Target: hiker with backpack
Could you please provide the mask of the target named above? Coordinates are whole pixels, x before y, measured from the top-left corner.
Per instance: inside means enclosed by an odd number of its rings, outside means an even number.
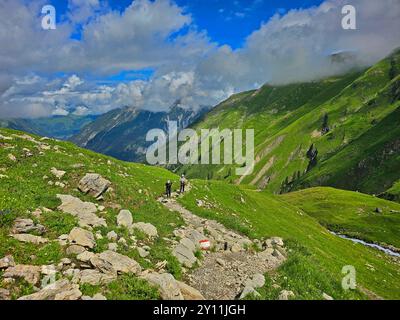
[[[172,184],[171,180],[168,180],[166,184],[166,192],[167,198],[171,198],[172,190]]]
[[[182,174],[181,178],[180,179],[180,192],[181,194],[185,192],[185,187],[187,182],[185,177],[186,176]]]

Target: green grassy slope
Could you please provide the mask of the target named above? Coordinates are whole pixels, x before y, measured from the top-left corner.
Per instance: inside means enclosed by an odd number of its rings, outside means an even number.
[[[298,207],[311,216],[315,218],[324,226],[333,231],[370,242],[380,244],[386,246],[394,246],[400,249],[400,205],[395,203],[363,194],[349,191],[344,191],[331,188],[317,187],[287,194],[279,196],[289,203]],[[383,210],[380,214],[376,209]]]
[[[140,257],[136,250],[120,248],[124,254],[133,258],[145,268],[154,268],[155,264],[164,260],[168,261],[167,269],[179,279],[181,275],[180,265],[171,253],[170,244],[164,241],[162,237],[171,236],[174,229],[182,224],[180,216],[166,209],[155,200],[163,191],[165,180],[172,179],[178,186],[178,177],[163,169],[123,162],[79,148],[70,143],[48,140],[42,141],[51,146],[50,150],[39,150],[36,143],[16,137],[24,133],[0,128],[0,135],[11,136],[14,140],[3,140],[0,136],[0,258],[12,253],[17,263],[38,265],[49,264],[57,264],[66,254],[63,247],[54,242],[42,245],[24,244],[10,237],[9,232],[16,217],[30,218],[46,227],[47,231],[43,236],[51,240],[68,233],[77,225],[77,221],[71,216],[58,211],[57,207],[62,203],[56,198],[56,194],[71,194],[85,201],[96,202],[93,198],[84,195],[77,190],[78,181],[88,172],[97,172],[112,182],[112,192],[105,194],[105,201],[99,204],[106,206],[105,213],[99,215],[106,219],[108,227],[94,228],[94,232],[100,230],[105,238],[97,241],[96,251],[100,252],[107,249],[108,241],[105,236],[109,231],[114,230],[123,235],[124,231],[119,229],[116,224],[116,217],[121,208],[128,209],[132,212],[135,222],[148,222],[157,227],[160,237],[151,247],[150,262]],[[52,167],[68,172],[61,181],[66,184],[66,188],[48,184],[49,180],[57,181],[50,171]],[[129,292],[125,292],[123,297],[119,293],[120,286],[117,282],[114,286],[117,293],[112,290],[107,293],[108,298],[126,298]],[[30,213],[41,207],[52,209],[51,213],[44,213],[39,221]],[[153,294],[141,296],[136,290],[130,294],[130,299],[145,298],[152,298]],[[29,149],[33,156],[25,157],[23,148]],[[12,162],[7,155],[12,154],[17,158],[17,162]],[[130,236],[126,234],[125,239],[131,244]],[[142,290],[141,282],[134,285]],[[78,168],[72,167],[76,164],[84,165]],[[138,239],[143,240],[138,233]]]
[[[180,201],[193,212],[201,216],[214,219],[253,238],[276,236],[281,236],[286,240],[291,249],[291,259],[271,278],[283,288],[294,291],[299,298],[312,299],[320,299],[323,291],[337,299],[354,298],[361,297],[355,293],[347,293],[342,290],[340,285],[342,277],[341,271],[343,266],[350,265],[356,267],[358,287],[364,292],[372,292],[384,298],[400,298],[400,265],[384,254],[380,252],[332,235],[329,231],[319,224],[317,220],[301,210],[278,197],[244,187],[239,187],[216,181],[205,182],[196,180],[194,189]],[[277,292],[267,285],[264,296],[276,298]],[[195,201],[200,199],[209,204],[209,210],[205,207],[198,207]],[[365,196],[373,202],[372,196]],[[346,202],[343,206],[347,208]]]
[[[265,86],[259,90],[235,95],[210,112],[203,120],[195,124],[193,128],[255,128],[256,164],[254,174],[239,180],[230,166],[185,166],[179,169],[194,177],[224,179],[230,182],[249,184],[277,193],[310,186],[327,185],[373,193],[380,193],[386,190],[400,178],[398,108],[400,104],[400,50],[365,71],[312,83],[273,87]],[[306,154],[313,143],[318,151],[318,165],[306,174],[309,161]],[[328,115],[328,124],[330,131],[326,134],[322,133],[324,116]]]

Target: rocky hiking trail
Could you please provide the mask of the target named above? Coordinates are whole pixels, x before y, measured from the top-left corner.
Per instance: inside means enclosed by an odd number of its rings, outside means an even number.
[[[171,199],[162,198],[158,199],[168,209],[180,213],[186,225],[174,231],[175,236],[181,239],[174,247],[173,252],[180,262],[186,269],[185,281],[191,286],[197,290],[208,300],[232,300],[245,297],[250,294],[256,298],[259,294],[256,289],[263,287],[265,283],[264,273],[273,271],[286,260],[286,252],[282,238],[277,237],[269,239],[263,242],[259,241],[252,241],[246,237],[226,228],[221,224],[215,221],[202,218],[195,215],[184,207],[176,200],[180,195],[174,192]],[[211,244],[211,250],[202,250],[202,259],[198,258],[197,252],[201,251],[200,244],[201,240],[209,240]],[[290,292],[282,292],[280,299],[286,299],[293,294]]]
[[[239,299],[251,294],[253,298],[259,296],[257,290],[265,285],[264,274],[275,269],[285,261],[286,253],[282,239],[252,240],[226,228],[218,222],[198,217],[178,203],[179,193],[173,193],[173,199],[161,198],[157,200],[168,209],[180,213],[185,225],[176,229],[162,240],[168,245],[163,249],[173,254],[182,266],[183,276],[181,282],[167,271],[169,262],[160,258],[152,259],[152,248],[163,235],[154,225],[135,216],[126,208],[114,202],[103,201],[114,197],[114,188],[119,187],[114,179],[108,180],[94,170],[82,172],[73,179],[69,179],[68,169],[65,164],[63,168],[48,167],[44,172],[43,181],[52,190],[51,194],[59,204],[51,209],[42,206],[31,208],[23,215],[14,217],[5,231],[5,237],[12,238],[19,250],[33,246],[38,249],[48,246],[57,248],[58,258],[37,262],[35,252],[23,257],[11,245],[0,258],[0,300],[18,299],[23,300],[105,300],[109,292],[108,285],[126,275],[146,283],[157,290],[161,299],[168,300]],[[55,141],[43,138],[39,141],[28,135],[14,135],[1,138],[8,141],[22,140],[33,144],[39,150],[23,148],[21,156],[13,145],[14,154],[9,154],[8,159],[13,163],[40,156],[44,156],[51,151],[55,154],[65,154],[64,149]],[[46,217],[49,213],[54,216],[60,215],[60,219],[70,216],[76,221],[62,232],[56,228],[49,232]],[[98,287],[99,291],[84,294],[85,285]],[[201,243],[205,240],[210,242],[209,250],[202,250]],[[288,299],[291,294],[282,290],[281,299]],[[74,162],[68,165],[75,169],[85,166]],[[29,289],[22,291],[20,287],[21,279]],[[109,159],[105,164],[111,172],[112,163]],[[31,166],[36,169],[39,165],[35,163]],[[8,179],[4,174],[2,179]]]

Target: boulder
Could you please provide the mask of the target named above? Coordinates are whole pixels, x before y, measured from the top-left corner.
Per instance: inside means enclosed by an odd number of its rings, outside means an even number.
[[[84,284],[97,285],[110,283],[112,281],[116,279],[116,275],[102,273],[97,270],[93,270],[89,269],[87,270],[83,270],[78,273],[74,276],[74,282],[76,281],[80,283],[80,284]]]
[[[0,300],[10,300],[11,298],[11,294],[9,290],[4,289],[0,288]]]
[[[142,270],[141,266],[134,260],[128,257],[112,251],[108,250],[103,252],[99,254],[95,257],[91,259],[91,262],[95,267],[104,272],[123,273],[128,273],[139,274]]]
[[[12,229],[12,233],[15,234],[21,234],[28,233],[34,231],[40,233],[38,234],[42,234],[46,231],[45,227],[39,224],[35,224],[32,219],[27,219],[17,218],[14,222],[13,228]]]
[[[40,278],[41,271],[41,267],[37,266],[25,265],[15,265],[17,266],[13,266],[6,269],[3,275],[3,278],[22,278],[29,283],[33,285],[35,285],[39,282]]]
[[[188,268],[192,268],[197,259],[194,254],[192,250],[189,249],[184,245],[180,243],[173,250],[173,254],[178,260],[182,265]]]
[[[152,285],[158,287],[162,300],[182,300],[184,299],[177,282],[174,277],[170,274],[166,273],[161,274],[155,273],[151,273],[140,276],[147,281]]]
[[[85,230],[81,228],[76,227],[70,232],[69,236],[69,240],[71,244],[75,244],[80,246],[89,248],[91,249],[95,247],[96,245],[95,239],[93,235],[90,231]]]
[[[204,296],[197,290],[195,288],[191,287],[183,282],[177,281],[179,288],[184,299],[185,300],[192,300],[190,301],[197,300],[205,300]]]
[[[84,202],[77,198],[70,195],[56,195],[63,203],[57,208],[61,211],[72,215],[78,218],[80,227],[94,227],[107,226],[105,219],[98,217],[95,213],[97,212],[97,208],[95,204],[90,202]]]
[[[0,260],[0,270],[15,266],[15,263],[13,257],[14,256],[8,255],[1,259]]]
[[[282,290],[279,295],[278,299],[281,300],[288,300],[295,297],[295,295],[292,291]]]
[[[105,179],[100,175],[95,173],[88,173],[81,179],[79,183],[78,188],[80,191],[86,194],[89,194],[96,198],[100,197],[109,187],[111,184],[111,182]]]
[[[133,218],[131,212],[128,210],[121,210],[117,217],[117,222],[118,226],[122,226],[124,227],[131,228],[131,227],[133,223]]]
[[[86,251],[87,250],[83,247],[79,245],[70,245],[66,250],[66,254],[69,255],[78,255]]]
[[[72,284],[67,280],[63,279],[47,286],[38,292],[30,295],[24,296],[17,300],[77,300],[81,298],[82,294],[77,284]]]
[[[35,236],[30,234],[14,234],[10,236],[14,237],[13,238],[21,242],[30,243],[37,244],[35,245],[47,243],[48,241],[48,239],[43,238],[39,236]]]
[[[149,223],[146,223],[140,222],[132,225],[132,229],[136,229],[146,234],[149,238],[153,238],[158,237],[158,233],[156,227]]]
[[[245,282],[245,286],[249,286],[255,288],[260,288],[264,286],[265,284],[265,279],[264,275],[260,274],[256,274],[251,278],[253,279],[249,279]]]
[[[80,262],[86,263],[90,262],[90,261],[94,256],[95,258],[95,254],[91,252],[87,251],[85,251],[77,255],[77,260],[82,261]]]

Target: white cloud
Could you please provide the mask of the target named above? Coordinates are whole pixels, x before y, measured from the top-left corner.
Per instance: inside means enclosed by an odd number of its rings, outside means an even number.
[[[341,26],[341,7],[348,2],[341,0],[327,0],[320,6],[302,10],[281,11],[248,37],[243,48],[233,50],[227,45],[218,46],[209,39],[205,31],[198,31],[190,15],[169,0],[136,0],[122,12],[112,10],[103,2],[96,0],[69,0],[67,19],[58,23],[56,31],[45,31],[40,28],[40,17],[34,13],[39,12],[44,0],[28,4],[19,0],[0,0],[0,29],[7,32],[0,32],[0,117],[11,116],[41,116],[55,112],[100,113],[118,107],[129,105],[151,110],[165,110],[178,101],[184,106],[194,108],[204,105],[214,105],[235,92],[256,88],[267,82],[280,84],[297,81],[307,81],[339,73],[349,67],[330,63],[329,55],[333,52],[351,50],[358,59],[352,63],[369,65],[381,59],[400,44],[400,3],[396,0],[352,0],[357,10],[358,30],[343,30]],[[118,84],[98,85],[91,79],[144,68],[154,69],[154,75],[148,80],[139,80]],[[80,25],[82,29],[82,37],[79,41],[70,36]],[[53,77],[58,71],[71,76]]]

